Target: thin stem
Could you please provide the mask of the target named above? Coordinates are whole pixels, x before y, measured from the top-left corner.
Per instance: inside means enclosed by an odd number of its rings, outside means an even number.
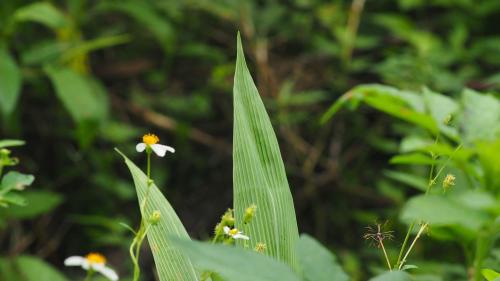
[[[405,249],[410,237],[411,233],[412,232],[416,222],[412,222],[407,232],[404,240],[400,250],[396,264],[396,266],[399,266],[402,257]]]
[[[382,239],[379,239],[379,243],[383,251],[388,267],[391,272],[392,270],[391,264],[390,262],[385,248],[383,243]]]
[[[428,225],[428,223],[424,223],[420,228],[418,232],[407,251],[400,264],[399,265],[398,269],[401,270],[402,267],[406,261],[407,258],[414,246],[416,242],[419,238]]]
[[[94,274],[95,271],[91,268],[89,268],[89,271],[88,269],[87,274],[84,280],[84,281],[88,281],[92,280],[92,278]]]

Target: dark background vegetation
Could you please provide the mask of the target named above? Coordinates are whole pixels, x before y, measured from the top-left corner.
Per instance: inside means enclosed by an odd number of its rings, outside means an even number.
[[[232,88],[237,30],[241,31],[250,68],[274,124],[294,197],[300,232],[310,233],[331,247],[356,278],[365,279],[371,267],[382,263],[379,253],[362,239],[365,225],[384,221],[399,234],[393,246],[397,247],[405,232],[397,220],[397,211],[412,190],[401,189],[383,176],[389,157],[397,152],[400,137],[407,127],[378,112],[364,108],[356,113],[343,111],[326,125],[319,125],[319,118],[340,95],[360,83],[383,83],[406,89],[419,89],[424,86],[451,96],[458,95],[464,87],[484,91],[500,89],[500,34],[498,26],[500,2],[495,0],[464,0],[334,1],[306,0],[284,1],[234,1],[226,0],[194,1],[49,1],[65,15],[70,27],[52,29],[35,21],[10,24],[9,20],[20,7],[36,1],[0,1],[0,27],[3,43],[21,67],[23,81],[22,92],[14,111],[1,117],[0,137],[26,140],[27,145],[13,150],[21,161],[20,171],[36,175],[33,189],[53,192],[61,203],[46,214],[22,220],[7,220],[0,229],[0,252],[9,255],[31,252],[59,266],[66,256],[97,250],[104,252],[122,273],[127,271],[126,250],[132,236],[117,222],[137,225],[139,217],[132,181],[114,146],[119,148],[139,163],[144,164],[145,157],[135,152],[134,147],[144,133],[157,133],[162,142],[177,148],[175,154],[153,160],[153,177],[176,210],[193,238],[208,238],[219,217],[232,203]],[[100,84],[104,90],[99,103],[104,105],[106,115],[88,120],[77,120],[66,103],[62,103],[45,71],[47,65],[63,65]],[[103,47],[79,52],[66,60],[61,58],[69,47],[116,35],[127,35],[123,39]],[[428,249],[434,257],[459,262],[462,258],[456,245],[426,241]],[[95,111],[86,104],[77,104],[86,111]],[[79,95],[77,88],[65,95]],[[153,262],[145,253],[144,264]]]

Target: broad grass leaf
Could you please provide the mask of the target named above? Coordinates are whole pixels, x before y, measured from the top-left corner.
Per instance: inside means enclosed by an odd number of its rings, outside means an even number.
[[[11,280],[34,281],[67,281],[69,280],[54,267],[41,259],[37,257],[24,255],[14,258],[15,259],[0,258],[0,280]]]
[[[262,254],[253,251],[240,248],[222,245],[216,245],[195,241],[177,240],[171,241],[187,255],[199,269],[207,270],[215,272],[221,276],[224,280],[239,281],[278,281],[282,280],[291,281],[300,281],[301,279],[285,264]]]
[[[18,99],[20,92],[22,79],[21,72],[17,64],[10,54],[6,48],[0,45],[0,108],[1,112],[5,115],[11,114],[14,109]]]
[[[293,201],[276,137],[262,101],[246,65],[240,37],[238,34],[236,70],[234,81],[234,123],[233,146],[233,181],[234,207],[236,219],[236,226],[240,228],[250,236],[250,247],[254,247],[256,243],[261,242],[267,245],[266,254],[290,265],[294,270],[298,270],[298,259],[295,249],[298,238],[298,232]],[[246,207],[252,204],[257,204],[257,215],[248,227],[242,225],[242,216]]]
[[[64,27],[68,25],[68,22],[64,14],[51,4],[47,2],[37,2],[22,7],[17,10],[14,14],[14,19],[20,22],[27,21],[31,21],[43,24],[52,29],[59,29]]]
[[[338,263],[334,254],[327,249],[316,240],[307,234],[302,234],[297,245],[298,253],[301,267],[305,280],[310,281],[348,281],[349,278]]]
[[[369,279],[369,281],[410,281],[412,280],[409,274],[403,271],[389,271],[373,278]]]
[[[157,225],[151,227],[147,235],[150,247],[153,254],[160,281],[169,281],[173,280],[194,281],[198,280],[196,272],[191,262],[187,256],[177,249],[175,249],[168,238],[171,236],[186,239],[190,239],[186,230],[172,207],[155,184],[152,184],[148,200],[142,216],[147,218],[156,210],[160,211],[161,217]],[[136,189],[139,203],[142,202],[147,190],[147,176],[130,160],[121,151],[117,150],[123,157],[132,175]]]
[[[104,119],[107,114],[107,102],[104,90],[98,83],[90,78],[76,72],[69,68],[60,66],[45,66],[45,70],[53,84],[57,95],[76,122],[82,122],[86,120],[93,120],[98,121]]]

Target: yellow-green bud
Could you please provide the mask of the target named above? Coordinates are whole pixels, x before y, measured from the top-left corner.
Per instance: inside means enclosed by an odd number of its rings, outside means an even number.
[[[228,209],[221,218],[220,225],[221,223],[221,227],[225,226],[232,227],[230,228],[234,227],[235,220],[233,215],[233,211],[232,209]]]
[[[455,185],[455,181],[456,177],[455,176],[451,174],[447,174],[443,181],[443,184],[442,184],[444,191],[445,191],[451,187]]]
[[[10,154],[10,150],[3,148],[4,149],[0,149],[0,155],[5,156],[9,155]]]
[[[153,225],[155,225],[160,221],[161,215],[160,211],[156,210],[155,210],[150,217],[149,222]]]
[[[448,114],[443,121],[444,126],[445,125],[449,125],[452,120],[452,115],[450,114]]]
[[[253,204],[251,205],[245,209],[244,215],[243,218],[243,223],[246,224],[250,222],[253,218],[255,214],[257,207],[255,204]]]

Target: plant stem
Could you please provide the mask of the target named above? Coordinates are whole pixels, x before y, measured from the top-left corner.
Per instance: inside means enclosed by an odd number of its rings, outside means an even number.
[[[91,268],[90,267],[88,271],[87,269],[87,274],[84,280],[85,281],[89,281],[91,280],[93,276],[95,271]]]
[[[409,240],[409,238],[413,229],[415,225],[415,221],[411,223],[407,232],[404,240],[400,250],[396,264],[396,266],[399,266],[401,262],[401,259],[403,255],[404,251]]]
[[[402,267],[406,261],[407,258],[414,246],[416,242],[419,238],[428,225],[428,223],[424,223],[420,228],[412,243],[408,249],[400,264],[399,265],[398,269],[401,270]]]
[[[385,248],[382,240],[380,239],[379,238],[379,243],[383,251],[388,267],[391,272],[392,270],[391,264],[390,262]]]

